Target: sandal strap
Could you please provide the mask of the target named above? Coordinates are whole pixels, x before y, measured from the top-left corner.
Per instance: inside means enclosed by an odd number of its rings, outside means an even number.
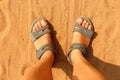
[[[93,32],[92,30],[89,30],[81,25],[80,26],[77,22],[76,24],[75,22],[73,32],[78,32],[84,35],[90,39],[92,38]]]
[[[71,63],[71,54],[70,54],[72,50],[77,49],[81,51],[84,57],[87,57],[88,53],[86,48],[85,48],[83,44],[79,43],[73,43],[70,47],[67,53],[67,57],[69,62]]]
[[[52,44],[48,43],[44,45],[43,45],[40,49],[36,51],[36,55],[39,60],[41,57],[46,51],[51,50],[55,52],[56,53],[55,49],[54,51],[54,46]]]
[[[49,28],[49,25],[48,24],[44,26],[38,30],[35,31],[31,33],[32,35],[32,41],[38,40],[37,39],[45,34],[50,33],[51,32]],[[46,29],[47,29],[47,30],[46,31]]]

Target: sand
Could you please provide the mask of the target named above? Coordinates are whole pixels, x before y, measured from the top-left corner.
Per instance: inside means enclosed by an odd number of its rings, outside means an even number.
[[[40,17],[45,17],[52,25],[54,29],[53,36],[55,45],[59,55],[56,60],[53,69],[52,68],[53,76],[54,80],[71,80],[72,71],[72,67],[71,66],[67,61],[65,57],[67,51],[71,43],[72,37],[72,30],[73,24],[75,20],[78,16],[86,16],[91,19],[93,23],[95,28],[95,32],[94,39],[91,46],[89,47],[88,52],[89,50],[89,55],[88,59],[91,63],[94,66],[104,74],[107,79],[108,80],[120,80],[120,26],[120,1],[118,0],[0,0],[0,80],[19,80],[24,73],[25,70],[36,63],[37,62],[34,45],[33,44],[31,40],[30,31],[30,26],[33,20]]]

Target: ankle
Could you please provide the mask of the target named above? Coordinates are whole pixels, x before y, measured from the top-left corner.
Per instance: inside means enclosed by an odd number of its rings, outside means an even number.
[[[76,49],[74,49],[71,53],[71,59],[73,67],[75,65],[86,63],[87,61],[80,50]]]
[[[40,62],[46,64],[47,66],[51,66],[51,68],[54,62],[54,52],[52,51],[46,51],[42,56],[40,60]]]

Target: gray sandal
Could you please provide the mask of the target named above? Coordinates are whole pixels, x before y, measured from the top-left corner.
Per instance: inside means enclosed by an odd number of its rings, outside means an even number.
[[[49,25],[48,24],[44,26],[38,30],[37,30],[33,32],[32,31],[34,26],[38,21],[45,20],[44,18],[38,18],[40,19],[36,19],[33,23],[31,27],[31,32],[32,40],[33,42],[39,38],[39,37],[43,36],[43,35],[51,32],[49,28]],[[40,48],[40,49],[36,51],[36,55],[38,59],[40,59],[44,52],[49,51],[47,50],[51,50],[55,52],[54,47],[52,44],[48,43],[44,45]],[[47,30],[46,31],[46,29],[47,29]]]
[[[83,16],[81,17],[80,17],[77,19],[82,18],[84,20],[85,20],[91,25],[92,29],[93,30],[89,30],[84,27],[76,22],[75,21],[73,32],[78,32],[84,35],[90,39],[90,41],[92,37],[94,32],[94,28],[92,22],[87,18]],[[87,50],[83,44],[79,43],[73,43],[70,47],[67,53],[67,58],[71,65],[71,54],[70,54],[72,50],[77,49],[81,51],[84,57],[87,57],[88,53]]]

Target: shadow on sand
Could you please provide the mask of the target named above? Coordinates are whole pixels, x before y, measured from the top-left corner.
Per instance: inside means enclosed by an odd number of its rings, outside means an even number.
[[[89,57],[87,58],[90,63],[102,73],[103,73],[106,79],[109,80],[120,80],[120,66],[115,65],[113,64],[107,63],[92,55],[95,54],[93,52],[93,48],[90,46],[89,46],[88,50],[89,54]],[[93,37],[93,39],[95,39],[97,35],[96,31]],[[92,43],[91,41],[90,45],[92,44]],[[99,55],[99,52],[98,53]]]

